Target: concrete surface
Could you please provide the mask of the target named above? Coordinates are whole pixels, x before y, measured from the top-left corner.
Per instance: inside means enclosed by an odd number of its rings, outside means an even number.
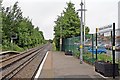
[[[65,78],[77,78],[82,80],[82,79],[97,80],[112,80],[112,78],[104,77],[98,73],[94,71],[94,66],[92,66],[88,64],[85,63],[81,64],[80,65],[80,60],[72,56],[64,55],[64,53],[62,52],[54,52],[50,51],[48,55],[44,65],[43,64],[43,68],[39,77],[40,78],[54,78],[58,79]],[[118,77],[117,80],[119,80]]]

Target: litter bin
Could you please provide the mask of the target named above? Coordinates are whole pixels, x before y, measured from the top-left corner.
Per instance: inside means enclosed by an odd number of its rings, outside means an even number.
[[[67,51],[66,50],[65,55],[71,55],[72,56],[73,55],[72,51]]]

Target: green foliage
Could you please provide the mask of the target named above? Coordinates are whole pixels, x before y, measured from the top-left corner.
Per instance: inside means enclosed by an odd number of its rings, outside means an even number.
[[[0,51],[2,51],[2,44],[0,44]]]
[[[6,8],[6,10],[3,6],[2,9],[2,31],[1,30],[0,32],[2,32],[2,39],[3,50],[14,50],[21,51],[23,47],[23,49],[25,49],[34,47],[45,43],[44,36],[43,37],[43,32],[38,30],[40,29],[37,26],[36,29],[32,23],[32,21],[28,18],[26,18],[22,16],[22,12],[19,6],[18,7],[18,2],[17,2],[12,6]],[[15,39],[14,38],[13,43],[11,47],[11,40],[12,36],[17,36],[17,39]],[[13,49],[10,48],[12,47]]]
[[[92,53],[91,53],[87,52],[89,53],[84,53],[83,56],[84,61],[85,61],[91,64],[95,62],[95,59],[96,55],[94,53],[94,58],[92,60]],[[110,61],[112,64],[112,58],[109,56],[103,53],[104,54],[97,54],[98,58],[98,61],[106,61],[104,62]]]
[[[56,25],[54,28],[55,34],[56,37],[60,37],[61,34],[63,38],[70,37],[73,35],[78,35],[81,33],[79,32],[80,28],[79,30],[80,22],[78,14],[75,10],[74,5],[74,4],[70,2],[66,4],[68,5],[66,6],[68,6],[64,12],[63,10],[63,16],[62,13],[60,17],[59,15],[57,21],[55,21]]]
[[[120,60],[118,60],[119,70],[120,68]]]
[[[107,54],[98,54],[98,60],[101,61],[108,61],[112,62],[112,60],[111,56],[105,55]]]
[[[56,25],[54,27],[54,32],[55,30],[54,36],[55,34],[55,40],[56,48],[59,48],[59,41],[60,37],[63,38],[68,38],[74,36],[79,36],[80,34],[80,21],[79,17],[78,12],[75,11],[75,8],[73,3],[69,2],[68,4],[67,2],[67,9],[66,7],[64,12],[63,10],[63,13],[59,16],[58,17],[56,21],[55,22]],[[86,26],[86,34],[88,34],[89,30],[88,26],[87,28]]]
[[[78,58],[80,57],[80,52],[77,52],[73,55]]]
[[[55,51],[56,51],[56,47],[54,41],[52,44],[52,50]]]
[[[18,45],[10,43],[7,43],[10,45],[2,45],[2,51],[10,50],[15,51],[19,51],[20,52],[24,50],[24,49],[19,47]]]

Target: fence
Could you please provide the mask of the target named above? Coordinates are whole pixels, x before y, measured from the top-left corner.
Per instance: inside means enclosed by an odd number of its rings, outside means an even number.
[[[79,50],[78,50],[80,43],[79,45],[80,39],[79,35],[78,37],[74,37],[74,36],[70,38],[63,39],[63,43],[62,47],[63,45],[62,50],[66,52],[69,52],[67,51],[72,52],[73,56],[74,55],[79,53]]]
[[[80,54],[80,51],[79,50],[81,49],[79,47],[80,46],[80,36],[77,36],[78,37],[74,36],[70,38],[64,38],[62,42],[64,42],[62,43],[62,50],[66,52],[72,52],[72,53],[74,56],[79,57]],[[86,37],[85,37],[87,40],[90,40],[91,37],[91,35],[86,35]],[[87,43],[90,43],[87,41]],[[87,51],[87,50],[84,50]],[[86,49],[86,48],[85,48]]]
[[[108,61],[112,62],[112,38],[110,30],[109,32],[107,32],[104,34],[98,34],[97,44],[98,46],[98,51],[100,50],[100,47],[104,47],[106,49],[106,53],[104,54],[98,52],[98,56],[98,60]],[[85,44],[83,49],[84,49],[83,53],[83,57],[84,61],[89,62],[87,63],[93,64],[95,61],[96,56],[95,55],[95,48],[96,40],[95,40],[96,35],[93,35],[93,37],[94,39],[92,39],[92,35],[90,34],[89,34],[85,36]],[[64,38],[62,42],[62,50],[66,52],[68,51],[72,52],[73,55],[79,58],[80,54],[79,48],[80,44],[80,36],[75,36],[68,38]],[[116,43],[115,41],[116,45],[116,49],[118,45],[118,50],[116,50],[116,55],[115,53],[116,57],[116,62],[119,62],[120,64],[120,51],[119,46],[120,48],[119,44],[120,46],[120,37],[119,32],[120,34],[120,29],[117,29],[116,32]],[[93,45],[93,52],[88,49],[92,48],[92,43]],[[93,40],[93,44],[92,42]]]

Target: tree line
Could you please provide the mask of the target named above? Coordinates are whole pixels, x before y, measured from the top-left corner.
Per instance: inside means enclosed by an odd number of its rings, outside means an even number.
[[[45,43],[45,38],[44,40],[43,32],[38,30],[40,29],[39,28],[34,26],[32,23],[32,20],[28,18],[30,17],[25,18],[27,17],[23,17],[22,13],[23,13],[21,9],[18,5],[18,2],[17,2],[12,6],[4,8],[6,7],[2,7],[2,9],[0,13],[2,15],[1,19],[2,17],[2,31],[1,29],[2,35],[2,49],[5,50],[15,50],[19,51],[30,48],[40,45]],[[12,41],[14,42],[11,42]]]
[[[54,31],[55,33],[54,34],[55,36],[54,41],[57,49],[59,50],[60,44],[59,45],[60,41],[60,38],[64,39],[62,38],[69,38],[73,36],[80,36],[80,25],[81,21],[80,23],[80,18],[78,14],[79,13],[75,11],[75,8],[73,3],[72,2],[68,2],[70,3],[67,3],[67,8],[65,8],[65,11],[64,9],[60,16],[58,16],[57,20],[55,22]],[[85,33],[88,34],[90,30],[89,27],[85,26]]]

